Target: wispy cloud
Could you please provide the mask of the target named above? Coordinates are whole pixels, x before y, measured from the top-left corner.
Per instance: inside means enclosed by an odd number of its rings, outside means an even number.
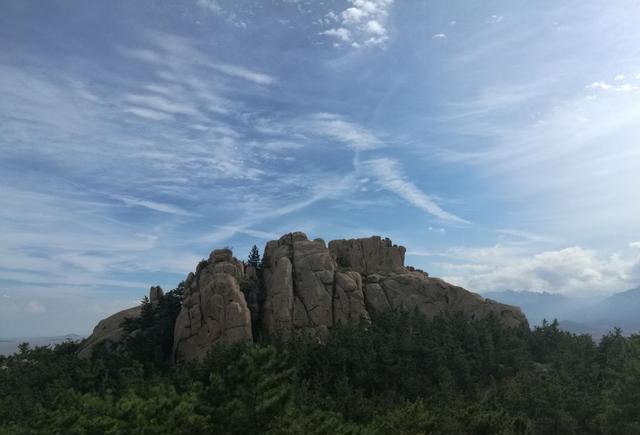
[[[451,223],[468,224],[469,222],[461,218],[442,209],[429,195],[425,193],[405,177],[401,170],[398,162],[392,159],[384,158],[380,158],[362,162],[363,169],[368,173],[375,177],[380,185],[384,188],[398,195],[413,205],[425,211],[435,217]]]
[[[266,74],[253,71],[241,66],[218,63],[211,64],[212,68],[225,74],[230,76],[239,78],[259,84],[268,85],[274,83],[275,79],[271,76]]]
[[[183,216],[193,216],[194,214],[186,211],[176,206],[169,204],[161,203],[154,201],[130,197],[124,196],[117,196],[117,198],[121,200],[128,206],[132,206],[143,207],[148,209],[165,213]]]
[[[317,135],[324,135],[344,143],[354,150],[366,150],[373,149],[383,146],[382,141],[371,132],[357,124],[347,121],[342,117],[336,114],[326,113],[320,113],[311,116],[308,120],[308,122],[304,122],[311,132]]]

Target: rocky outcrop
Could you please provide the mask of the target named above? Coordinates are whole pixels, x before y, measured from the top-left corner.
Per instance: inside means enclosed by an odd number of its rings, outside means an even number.
[[[264,253],[264,275],[265,299],[262,314],[262,327],[268,333],[287,333],[293,329],[303,328],[324,330],[333,325],[333,287],[335,264],[322,240],[309,241],[304,233],[297,232],[285,235],[278,240],[267,243]]]
[[[174,337],[174,355],[177,361],[200,360],[216,343],[231,343],[254,339],[260,333],[289,335],[294,331],[302,331],[323,340],[335,325],[369,322],[372,315],[390,310],[411,311],[416,310],[429,317],[460,312],[472,318],[482,318],[494,313],[507,327],[527,326],[527,319],[519,308],[492,301],[404,264],[405,247],[392,245],[391,239],[377,237],[330,241],[328,247],[322,239],[309,240],[303,232],[293,232],[267,243],[260,271],[237,260],[229,248],[214,250],[207,260],[203,260],[184,282],[184,300],[175,324]],[[116,314],[100,322],[81,352],[87,352],[98,343],[108,340],[116,343],[124,339],[121,324],[124,318],[139,315],[139,306]],[[149,298],[152,303],[163,297],[160,287],[152,287]]]
[[[149,295],[149,299],[151,303],[155,303],[159,301],[164,295],[164,293],[161,287],[159,286],[152,286],[150,289]]]
[[[252,340],[251,314],[245,298],[240,289],[239,282],[244,276],[244,264],[233,257],[231,250],[225,248],[213,251],[208,260],[200,263],[195,273],[190,273],[184,283],[185,292],[183,306],[176,320],[174,331],[174,353],[177,360],[194,360],[203,357],[215,343],[232,343],[245,340]]]
[[[378,236],[374,236],[366,238],[343,240],[334,240],[329,243],[329,251],[339,267],[349,269],[365,275],[377,273],[404,272],[404,259],[406,250],[404,247],[393,245],[389,238],[382,239]]]
[[[92,333],[82,345],[78,352],[78,356],[82,358],[87,358],[91,356],[95,348],[100,345],[110,346],[112,348],[118,349],[127,336],[127,334],[122,325],[126,319],[133,319],[139,317],[141,313],[141,306],[139,305],[121,311],[110,316],[102,320],[97,324]],[[156,302],[165,294],[160,286],[152,286],[149,291],[149,301]]]
[[[472,317],[482,318],[493,312],[508,326],[526,325],[526,318],[518,308],[486,300],[478,295],[435,278],[430,278],[426,272],[404,265],[405,247],[392,245],[391,240],[378,237],[330,241],[328,248],[320,238],[310,242],[304,233],[297,232],[284,235],[278,240],[267,243],[264,254],[265,300],[262,310],[262,329],[267,333],[288,333],[293,330],[309,330],[321,336],[333,325],[369,321],[371,314],[392,310],[410,311],[415,309],[430,317],[445,313],[463,312]]]

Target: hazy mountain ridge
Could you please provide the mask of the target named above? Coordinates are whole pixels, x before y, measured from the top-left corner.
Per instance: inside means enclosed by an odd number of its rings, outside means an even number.
[[[502,302],[519,306],[526,314],[532,325],[539,325],[542,319],[552,320],[558,319],[562,328],[575,333],[588,333],[597,338],[617,327],[622,329],[625,335],[640,332],[640,286],[636,288],[614,294],[604,298],[583,299],[545,292],[541,293],[524,291],[520,292],[511,290],[491,292],[484,292],[483,296]]]

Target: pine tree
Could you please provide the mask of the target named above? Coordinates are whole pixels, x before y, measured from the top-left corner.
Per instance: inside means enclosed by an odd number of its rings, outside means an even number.
[[[253,245],[249,254],[248,259],[248,265],[253,267],[257,270],[258,269],[261,262],[260,254],[258,249],[256,245]]]

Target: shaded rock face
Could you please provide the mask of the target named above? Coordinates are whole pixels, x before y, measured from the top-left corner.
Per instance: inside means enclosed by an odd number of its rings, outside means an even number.
[[[233,257],[230,249],[220,249],[212,252],[208,260],[200,263],[194,273],[190,273],[185,282],[185,295],[182,308],[176,320],[174,331],[174,354],[177,361],[201,359],[212,346],[218,343],[232,343],[252,339],[251,314],[244,296],[240,289],[238,280],[244,278],[244,264]]]
[[[117,349],[127,337],[127,335],[123,327],[123,322],[127,319],[131,319],[139,317],[141,313],[141,306],[140,305],[120,311],[102,320],[97,324],[92,333],[83,344],[78,352],[78,356],[82,358],[90,358],[96,346],[103,344],[110,346]],[[160,286],[151,286],[149,293],[149,301],[156,302],[165,294]]]
[[[344,268],[366,275],[375,273],[404,272],[404,260],[406,249],[401,246],[394,246],[389,238],[382,239],[378,236],[374,236],[369,238],[365,238],[344,240],[334,240],[329,243],[329,248],[331,255],[335,260],[338,266]]]
[[[151,286],[149,294],[149,298],[150,302],[154,303],[158,301],[164,296],[164,292],[160,286]]]

